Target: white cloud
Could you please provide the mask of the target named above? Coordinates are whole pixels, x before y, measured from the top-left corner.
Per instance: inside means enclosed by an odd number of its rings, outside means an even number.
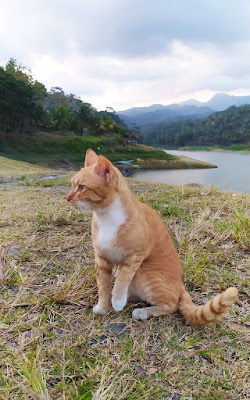
[[[118,110],[133,106],[137,106],[158,103],[168,104],[175,101],[180,101],[192,97],[202,100],[209,95],[213,95],[216,91],[226,90],[232,90],[243,87],[244,83],[239,77],[233,79],[229,74],[229,62],[228,57],[214,46],[207,44],[200,46],[191,47],[179,41],[173,41],[169,46],[168,54],[150,58],[122,58],[103,56],[84,56],[77,49],[73,49],[69,57],[62,56],[54,59],[53,55],[35,55],[30,62],[36,77],[46,84],[48,88],[55,85],[63,87],[66,91],[78,94],[85,100],[90,102],[100,109],[109,105]],[[246,66],[240,63],[239,68],[245,70]]]
[[[161,0],[157,0],[153,3],[148,0],[125,0],[113,1],[89,0],[55,1],[10,0],[1,6],[0,23],[0,65],[5,64],[10,57],[15,57],[21,63],[30,67],[37,79],[45,84],[48,89],[52,86],[61,86],[67,92],[75,93],[99,109],[112,106],[117,110],[156,103],[168,104],[190,98],[206,100],[219,90],[237,94],[240,90],[250,94],[250,43],[247,39],[250,33],[250,3],[245,0],[240,0],[236,3],[230,0],[217,2],[213,0],[201,2],[197,0],[168,2]]]

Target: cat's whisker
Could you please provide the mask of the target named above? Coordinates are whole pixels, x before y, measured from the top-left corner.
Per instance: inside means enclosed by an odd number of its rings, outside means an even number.
[[[91,211],[91,208],[87,205],[77,205],[76,208],[79,212],[90,211]]]

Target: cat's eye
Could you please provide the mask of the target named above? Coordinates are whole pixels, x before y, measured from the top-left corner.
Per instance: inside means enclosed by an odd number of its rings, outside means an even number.
[[[85,186],[83,185],[78,185],[78,190],[81,191],[85,189]]]

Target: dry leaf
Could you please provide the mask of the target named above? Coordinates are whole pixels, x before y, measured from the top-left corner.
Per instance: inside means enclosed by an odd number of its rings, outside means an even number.
[[[150,375],[154,374],[159,370],[156,368],[152,367],[147,370],[147,374]]]
[[[141,375],[145,375],[145,372],[143,368],[139,366],[135,366],[134,368],[137,373]]]
[[[249,327],[246,326],[239,323],[233,322],[229,322],[228,324],[227,322],[228,327],[238,332],[249,332]]]

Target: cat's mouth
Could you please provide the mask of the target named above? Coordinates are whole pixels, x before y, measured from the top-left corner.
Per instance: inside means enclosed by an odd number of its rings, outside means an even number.
[[[72,206],[76,209],[80,211],[91,211],[92,209],[88,203],[84,202],[77,202],[75,203],[71,203]]]

